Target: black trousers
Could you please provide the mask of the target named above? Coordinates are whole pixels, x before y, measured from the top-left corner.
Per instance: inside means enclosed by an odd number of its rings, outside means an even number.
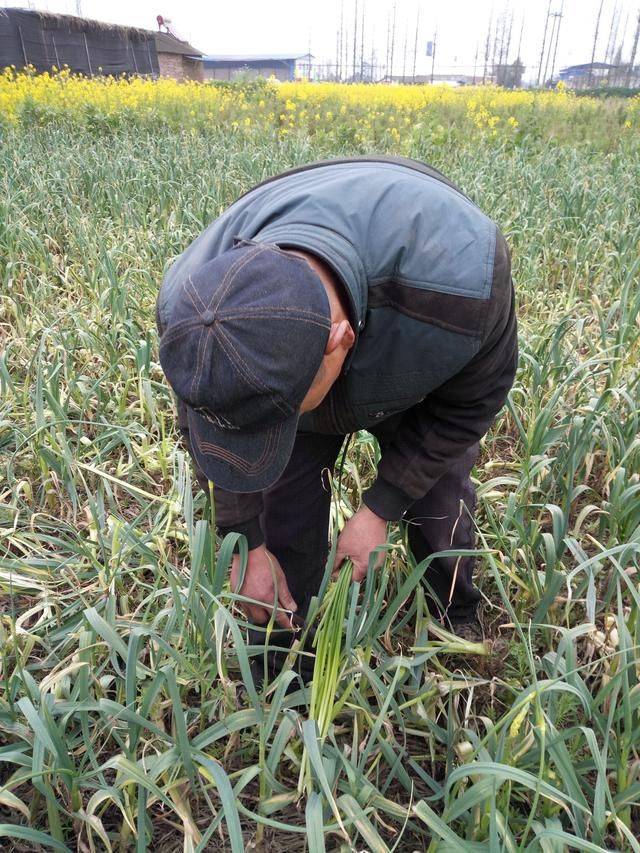
[[[322,581],[328,554],[328,534],[331,496],[327,472],[332,471],[344,440],[344,436],[298,433],[291,457],[280,479],[263,495],[264,507],[261,522],[267,548],[276,556],[286,576],[289,588],[298,606],[299,615],[304,616]],[[417,501],[409,508],[403,520],[408,526],[408,543],[417,563],[435,552],[456,549],[471,549],[475,547],[473,520],[476,504],[475,490],[469,476],[478,454],[477,444],[467,450],[450,468],[424,498]],[[472,582],[474,557],[438,558],[432,562],[424,576],[425,583],[436,596],[429,595],[429,608],[448,625],[472,620],[480,597]],[[393,436],[394,424],[392,418],[375,432],[382,449]],[[279,646],[289,646],[292,638],[286,631],[274,631],[270,643]],[[279,670],[285,654],[268,655],[271,678]],[[264,631],[252,631],[248,632],[250,644],[260,646],[264,641]],[[306,677],[311,673],[302,661],[301,673]]]

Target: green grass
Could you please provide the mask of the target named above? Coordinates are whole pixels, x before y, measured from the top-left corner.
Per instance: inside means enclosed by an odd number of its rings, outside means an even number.
[[[158,363],[153,304],[164,267],[233,199],[259,179],[297,163],[346,151],[296,134],[279,143],[263,134],[229,139],[222,128],[94,131],[53,125],[5,131],[0,152],[0,464],[0,847],[17,850],[243,850],[250,842],[271,850],[640,850],[640,586],[640,202],[638,137],[600,148],[523,139],[516,145],[470,139],[453,147],[416,142],[411,153],[444,170],[502,226],[513,249],[521,332],[521,365],[509,404],[484,442],[478,467],[479,584],[492,656],[470,658],[430,631],[421,579],[429,565],[412,563],[398,530],[392,530],[387,568],[343,593],[345,632],[338,664],[338,707],[325,708],[326,738],[309,716],[310,689],[285,694],[291,671],[258,692],[250,681],[242,618],[226,581],[233,540],[218,545],[212,535],[210,506],[177,442],[171,397]],[[377,449],[365,433],[356,437],[346,463],[334,522],[351,513],[375,469]]]

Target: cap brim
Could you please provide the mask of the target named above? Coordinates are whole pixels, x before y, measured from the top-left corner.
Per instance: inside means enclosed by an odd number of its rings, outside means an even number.
[[[187,410],[191,451],[196,463],[207,478],[224,490],[248,493],[262,491],[274,484],[283,472],[292,453],[299,417],[298,413],[265,429],[252,431],[246,430],[220,429],[204,416],[187,405]]]

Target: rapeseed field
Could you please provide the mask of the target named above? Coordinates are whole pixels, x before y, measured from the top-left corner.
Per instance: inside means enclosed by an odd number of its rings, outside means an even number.
[[[220,85],[14,73],[0,75],[0,845],[3,850],[192,851],[233,850],[499,851],[640,850],[640,101],[582,98],[567,91],[257,82]],[[520,323],[520,367],[507,405],[484,441],[474,476],[478,491],[478,578],[488,653],[480,656],[431,626],[420,581],[429,565],[412,563],[399,529],[391,530],[387,564],[358,588],[342,582],[328,597],[338,601],[320,650],[336,696],[298,685],[290,671],[259,691],[250,679],[242,616],[226,579],[235,537],[217,541],[210,497],[198,488],[178,436],[171,395],[159,366],[153,304],[165,267],[233,200],[263,178],[316,158],[393,152],[430,162],[463,188],[504,230],[512,250]],[[364,431],[355,437],[343,468],[333,518],[335,529],[353,512],[375,469],[378,447]]]

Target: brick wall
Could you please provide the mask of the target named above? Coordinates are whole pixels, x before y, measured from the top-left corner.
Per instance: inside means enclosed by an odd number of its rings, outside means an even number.
[[[203,65],[202,60],[193,60],[183,56],[183,69],[185,78],[201,82],[204,80]]]
[[[159,53],[158,56],[160,75],[164,77],[169,77],[180,80],[185,79],[183,78],[182,61],[182,56],[178,54]]]
[[[203,70],[202,61],[198,60],[192,60],[180,54],[162,53],[158,53],[160,76],[165,77],[170,77],[181,81],[189,79],[203,81]]]

